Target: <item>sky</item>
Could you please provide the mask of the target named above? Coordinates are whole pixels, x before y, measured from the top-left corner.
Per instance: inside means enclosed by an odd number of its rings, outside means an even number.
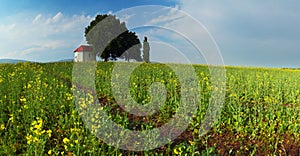
[[[267,0],[263,1],[253,0],[236,1],[230,0],[219,1],[201,0],[89,0],[63,0],[59,1],[21,0],[17,1],[1,0],[0,5],[0,59],[8,58],[42,62],[47,62],[74,58],[73,50],[85,42],[84,29],[94,18],[98,14],[115,14],[120,20],[125,22],[129,30],[136,32],[142,42],[144,36],[148,37],[151,48],[151,59],[154,61],[204,63],[211,63],[215,57],[226,65],[243,66],[276,67],[300,67],[300,45],[300,1],[294,0]]]

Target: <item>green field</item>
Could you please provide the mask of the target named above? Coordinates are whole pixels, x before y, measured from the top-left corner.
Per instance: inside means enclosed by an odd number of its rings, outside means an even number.
[[[85,101],[77,106],[73,95],[74,87],[81,85],[72,83],[72,77],[73,63],[50,63],[44,64],[32,63],[0,64],[0,155],[122,155],[254,155],[258,154],[269,155],[300,155],[300,70],[233,67],[226,67],[226,88],[225,100],[219,120],[215,122],[213,127],[204,135],[200,135],[201,127],[213,90],[219,90],[212,85],[210,72],[207,66],[193,65],[197,78],[197,88],[189,88],[198,91],[198,99],[192,99],[198,106],[196,114],[192,116],[192,121],[184,132],[174,140],[165,145],[152,150],[133,152],[119,149],[105,143],[91,132],[97,130],[96,123],[103,120],[95,110],[95,118],[89,119],[93,123],[86,127],[81,117],[88,106],[96,101],[100,101],[99,109],[103,109],[116,124],[127,129],[140,131],[152,129],[164,125],[175,115],[180,104],[181,93],[183,92],[182,87],[187,82],[181,82],[174,71],[166,65],[160,64],[141,64],[131,74],[129,85],[129,92],[134,100],[143,106],[152,99],[147,91],[152,83],[159,82],[164,85],[167,92],[165,101],[161,109],[155,114],[144,117],[135,116],[119,107],[112,91],[112,73],[115,63],[108,63],[100,62],[95,73],[95,91],[85,88],[82,94],[86,95],[86,99],[78,99]],[[120,71],[115,76],[123,75]],[[127,63],[118,63],[122,65]]]

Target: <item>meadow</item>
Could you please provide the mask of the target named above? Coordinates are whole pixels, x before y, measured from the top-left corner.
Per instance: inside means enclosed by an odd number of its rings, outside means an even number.
[[[186,82],[181,82],[172,69],[163,64],[142,64],[135,69],[130,76],[129,93],[133,100],[142,105],[147,104],[151,99],[148,90],[152,83],[159,82],[164,85],[167,92],[163,106],[157,113],[144,117],[134,116],[120,107],[112,91],[112,86],[118,87],[118,84],[111,83],[113,74],[117,77],[123,73],[113,73],[115,62],[99,62],[96,69],[95,76],[95,91],[84,87],[81,94],[86,98],[79,98],[74,97],[75,86],[80,89],[80,84],[74,84],[72,79],[73,63],[47,63],[43,64],[35,63],[0,64],[0,155],[131,155],[300,155],[300,70],[292,69],[278,69],[235,67],[226,67],[225,99],[220,116],[211,129],[201,136],[201,124],[205,116],[213,90],[218,90],[212,84],[211,77],[208,67],[203,65],[193,65],[197,78],[197,88],[189,88],[197,91],[200,97],[195,101],[198,106],[187,129],[179,136],[165,145],[146,151],[131,151],[119,149],[106,143],[94,135],[99,121],[105,122],[97,112],[90,114],[93,118],[84,118],[86,110],[95,102],[99,103],[98,109],[107,113],[110,119],[120,126],[127,129],[140,131],[152,129],[164,125],[175,115],[180,105],[182,86]],[[85,124],[84,120],[89,120],[90,125]]]

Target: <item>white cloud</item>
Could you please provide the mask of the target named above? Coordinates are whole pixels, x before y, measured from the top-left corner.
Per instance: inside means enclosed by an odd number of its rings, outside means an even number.
[[[180,8],[185,11],[205,25],[216,40],[220,48],[225,61],[225,63],[231,64],[250,65],[260,65],[264,64],[267,66],[277,66],[275,62],[282,62],[284,58],[291,58],[284,60],[288,65],[294,56],[294,55],[300,57],[298,51],[299,47],[300,33],[299,29],[300,25],[300,10],[298,9],[300,2],[291,0],[283,1],[278,0],[270,1],[260,1],[256,0],[246,1],[237,1],[231,0],[214,2],[216,1],[204,0],[179,0]],[[187,24],[181,26],[184,28],[194,30]],[[288,53],[293,53],[293,55],[284,55]],[[268,43],[268,46],[264,45],[263,43]],[[258,55],[261,59],[258,60]]]
[[[122,22],[128,23],[128,22],[131,18],[135,16],[135,14],[122,14],[122,16],[117,18],[121,19],[119,20]]]
[[[16,51],[11,51],[9,52],[8,52],[0,57],[3,58],[17,58],[19,57],[15,57],[21,53]]]
[[[29,48],[24,50],[20,52],[20,56],[25,57],[28,55],[29,55],[35,52],[36,53],[37,52],[46,50],[46,48],[44,47],[31,47],[33,48]]]
[[[0,57],[34,60],[37,61],[46,61],[63,59],[67,56],[70,58],[74,57],[72,51],[83,40],[84,29],[89,23],[93,19],[88,15],[71,15],[73,16],[63,15],[60,11],[56,14],[51,16],[42,14],[27,14],[25,19],[24,16],[16,15],[11,16],[11,21],[16,23],[5,24],[7,25],[0,24],[0,38],[1,42]],[[33,19],[31,20],[26,20],[27,19]]]
[[[58,22],[63,18],[63,14],[60,12],[59,12],[52,18],[52,22],[56,23],[57,22]]]
[[[107,14],[112,15],[114,13],[112,11],[108,11]]]
[[[158,17],[153,19],[146,24],[147,25],[154,25],[162,23],[166,23],[171,22],[184,17],[184,15],[177,12],[174,12],[172,9],[167,15],[163,15],[159,16]]]
[[[222,64],[219,57],[216,57],[218,53],[217,47],[215,46],[213,41],[211,37],[203,25],[202,25],[190,16],[184,12],[178,10],[179,6],[174,8],[159,8],[154,12],[152,12],[152,16],[148,16],[148,22],[144,25],[146,26],[150,25],[155,27],[147,28],[140,32],[139,36],[147,36],[150,42],[157,41],[163,42],[170,45],[170,46],[175,47],[183,54],[193,63],[206,63],[205,59],[211,64]],[[151,52],[157,54],[161,53],[163,55],[157,48],[153,48]],[[166,61],[169,61],[168,58],[164,57]],[[172,53],[170,48],[168,53]],[[150,14],[145,12],[143,13],[148,15]],[[176,62],[182,62],[177,59]],[[149,9],[150,13],[153,10]],[[138,18],[134,20],[140,20]],[[166,51],[163,52],[166,53]]]
[[[40,22],[38,21],[42,18],[42,14],[38,14],[34,19],[33,22],[34,24],[38,22]]]
[[[12,24],[8,27],[8,31],[13,31],[13,30],[16,26],[16,24]]]
[[[196,63],[206,63],[203,58],[197,49],[193,44],[206,47],[206,54],[213,49],[212,44],[212,40],[203,26],[192,18],[183,12],[179,10],[180,6],[175,6],[174,8],[154,6],[149,6],[143,7],[144,6],[126,10],[119,13],[122,17],[124,14],[129,15],[127,14],[133,15],[128,22],[130,22],[128,28],[131,29],[137,33],[141,41],[143,41],[144,36],[147,36],[150,43],[158,42],[165,43],[177,49],[188,58],[191,62]],[[170,61],[164,54],[169,54],[175,51],[170,48],[157,48],[155,44],[151,51],[151,53],[157,56],[161,54],[161,58],[165,59],[166,62]],[[211,64],[216,64],[213,57],[207,58]],[[177,59],[173,59],[173,61],[182,62],[182,61]]]

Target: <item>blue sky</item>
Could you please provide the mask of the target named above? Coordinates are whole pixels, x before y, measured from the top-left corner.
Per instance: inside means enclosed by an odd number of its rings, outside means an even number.
[[[228,65],[249,66],[280,67],[300,67],[300,9],[300,1],[294,0],[267,0],[263,1],[253,0],[238,1],[228,0],[219,2],[207,0],[124,0],[120,1],[116,0],[99,0],[73,1],[69,0],[53,1],[28,0],[12,1],[4,0],[0,2],[0,58],[10,58],[44,62],[73,58],[73,51],[79,44],[84,43],[84,39],[83,35],[84,29],[95,16],[97,14],[109,13],[118,14],[123,21],[125,21],[129,28],[132,23],[141,21],[141,18],[133,18],[129,11],[119,13],[120,10],[143,5],[157,5],[175,8],[175,10],[181,10],[190,15],[188,17],[199,21],[206,29],[216,42],[222,56],[224,63]],[[172,32],[147,27],[140,29],[135,29],[141,39],[146,34],[152,42],[153,59],[159,56],[168,59],[172,50],[176,51],[172,45],[176,45],[181,55],[191,56],[193,63],[204,63],[195,59],[205,60],[205,58],[194,57],[192,53],[193,49],[182,40],[178,40],[178,36]],[[165,11],[158,11],[152,14],[148,24],[164,26],[178,30],[190,30],[186,33],[194,34],[201,33],[196,27],[191,27],[187,19],[171,10]],[[190,40],[198,42],[197,36],[191,36]],[[187,21],[180,24],[175,20],[183,20]],[[174,60],[179,59],[174,55]],[[143,10],[138,10],[143,14]]]

